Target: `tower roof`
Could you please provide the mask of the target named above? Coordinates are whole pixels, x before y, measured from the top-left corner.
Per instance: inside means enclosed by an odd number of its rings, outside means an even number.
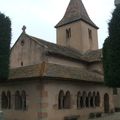
[[[86,10],[81,0],[71,0],[65,14],[62,19],[55,27],[57,28],[67,24],[69,24],[73,22],[81,20],[85,22],[98,29],[98,28],[92,21],[88,15]]]

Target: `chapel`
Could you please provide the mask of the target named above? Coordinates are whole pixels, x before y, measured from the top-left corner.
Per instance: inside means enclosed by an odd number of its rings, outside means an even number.
[[[97,32],[98,28],[94,22],[90,18],[83,4],[82,0],[70,0],[70,2],[63,17],[57,24],[55,27],[56,29],[56,44],[52,43],[36,37],[27,34],[25,25],[23,27],[22,32],[16,42],[11,49],[10,62],[10,69],[9,80],[0,83],[0,89],[1,101],[0,107],[4,115],[6,120],[85,120],[93,118],[100,117],[106,113],[112,113],[120,109],[120,103],[116,100],[120,97],[119,92],[116,88],[110,88],[104,85],[104,78],[102,60],[102,50],[98,48],[98,37]]]

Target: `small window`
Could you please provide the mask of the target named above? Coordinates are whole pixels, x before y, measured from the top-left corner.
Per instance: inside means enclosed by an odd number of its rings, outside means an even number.
[[[22,98],[19,91],[16,91],[15,94],[15,110],[21,110],[22,108]]]
[[[113,88],[113,95],[117,95],[118,93],[117,88]]]
[[[21,62],[21,66],[23,66],[23,62]]]
[[[22,91],[22,109],[25,110],[26,110],[26,92],[24,91]]]
[[[79,110],[80,106],[81,94],[79,91],[77,94],[77,107]]]
[[[82,104],[83,108],[86,107],[86,102],[85,104],[86,100],[87,94],[84,90],[82,94],[83,106]]]
[[[89,103],[88,101],[88,107],[90,107],[90,102],[92,95],[92,93],[90,91],[88,94],[88,99]]]
[[[70,29],[66,29],[66,37],[67,39],[71,38],[71,29],[69,28]]]
[[[58,101],[58,107],[59,109],[63,109],[64,107],[64,100],[65,96],[64,98],[64,92],[62,90],[59,92]]]
[[[83,108],[84,106],[84,100],[82,95],[80,98],[80,107]]]
[[[21,41],[21,46],[24,46],[24,40]]]
[[[65,96],[64,105],[65,110],[66,109],[70,109],[71,105],[71,96],[69,91],[67,91]]]
[[[92,30],[88,29],[89,40],[90,38],[92,41]]]
[[[7,91],[7,95],[8,103],[8,109],[12,108],[11,107],[11,92],[9,91]]]
[[[85,102],[87,109],[89,106],[89,100],[87,96]]]
[[[100,106],[100,93],[98,91],[97,94],[95,96],[95,106],[98,107]]]
[[[1,108],[3,109],[7,109],[8,105],[8,100],[5,92],[3,91],[1,95]]]

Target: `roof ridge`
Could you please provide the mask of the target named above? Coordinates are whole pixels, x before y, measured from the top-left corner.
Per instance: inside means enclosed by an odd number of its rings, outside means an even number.
[[[30,35],[26,34],[30,38],[37,42],[38,44],[42,45],[44,47],[48,48],[47,46],[39,42],[36,39],[39,39],[39,38],[35,38],[36,37],[30,36]],[[40,40],[41,40],[41,39]]]
[[[78,53],[82,54],[82,52],[80,52],[77,50],[73,48],[70,48],[65,46],[59,45],[55,43],[50,42],[39,38],[26,34],[26,35],[32,39],[34,39],[36,41],[37,38],[40,42],[41,41],[54,45],[58,47],[63,48],[74,51]],[[45,44],[40,43],[43,45]]]
[[[47,41],[43,40],[39,38],[34,37],[27,34],[26,34],[28,37],[37,42],[37,44],[41,45],[47,48],[46,51],[47,49],[46,53],[49,54],[54,55],[58,55],[62,56],[61,55],[65,57],[71,58],[76,60],[80,60],[85,62],[89,62],[100,61],[99,54],[98,55],[99,51],[100,50],[85,52],[87,53],[83,53],[79,51],[76,50],[76,49],[65,47],[67,46],[63,46]],[[95,52],[94,54],[92,53]],[[88,58],[90,57],[91,59]],[[96,56],[97,54],[97,58]],[[89,56],[86,56],[87,55]]]

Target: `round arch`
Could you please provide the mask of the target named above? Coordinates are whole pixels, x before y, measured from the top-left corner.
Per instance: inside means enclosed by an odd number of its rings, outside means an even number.
[[[86,102],[87,94],[84,90],[82,95],[83,99],[83,107],[86,107]]]
[[[7,95],[8,103],[8,109],[12,108],[11,107],[11,92],[9,91],[7,91]]]
[[[69,109],[70,109],[71,105],[71,95],[69,91],[67,91],[65,97],[64,104],[64,108]]]
[[[109,106],[110,108],[109,103],[109,97],[108,93],[105,93],[104,96],[104,111],[105,113],[109,113]]]
[[[100,93],[98,91],[95,97],[95,106],[98,107],[100,106]]]
[[[59,109],[63,109],[64,107],[64,91],[62,90],[60,90],[58,98],[58,107]]]
[[[1,108],[3,109],[7,109],[8,105],[8,101],[7,96],[4,90],[1,94]]]
[[[81,107],[80,103],[81,95],[80,90],[77,94],[77,108],[79,109]]]
[[[90,102],[92,95],[92,93],[90,91],[88,94],[88,107],[90,107]]]

